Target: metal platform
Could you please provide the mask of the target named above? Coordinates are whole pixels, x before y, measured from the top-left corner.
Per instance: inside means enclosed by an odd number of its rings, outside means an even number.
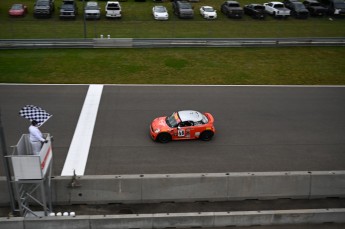
[[[52,150],[51,137],[47,132],[43,137],[49,141],[43,145],[38,155],[33,155],[29,139],[29,135],[27,134],[22,135],[16,146],[13,146],[13,151],[11,155],[5,157],[8,161],[10,169],[10,181],[13,191],[13,198],[16,203],[16,207],[15,211],[19,212],[20,216],[26,217],[27,216],[31,216],[39,217],[43,215],[48,216],[52,209],[51,192],[51,184],[52,162],[53,154]],[[35,211],[30,207],[31,205],[40,206],[43,211]]]

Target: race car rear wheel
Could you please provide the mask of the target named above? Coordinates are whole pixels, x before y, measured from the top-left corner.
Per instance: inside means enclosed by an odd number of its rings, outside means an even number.
[[[202,132],[202,134],[200,135],[200,139],[203,141],[207,141],[211,140],[214,134],[212,131],[206,131]]]
[[[167,133],[162,133],[157,136],[157,141],[161,142],[162,143],[169,143],[167,142],[171,141],[171,135]]]

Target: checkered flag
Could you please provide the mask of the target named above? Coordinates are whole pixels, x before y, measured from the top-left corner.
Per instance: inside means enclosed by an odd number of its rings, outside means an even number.
[[[34,120],[37,121],[39,126],[43,125],[52,115],[48,113],[40,107],[32,105],[25,105],[19,112],[20,116],[21,116],[32,121]]]

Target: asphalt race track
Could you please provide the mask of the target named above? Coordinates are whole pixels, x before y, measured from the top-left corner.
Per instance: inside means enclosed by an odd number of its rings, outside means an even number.
[[[276,171],[321,171],[345,169],[345,87],[243,86],[200,86],[104,85],[86,167],[85,175],[129,174],[208,173]],[[21,134],[27,133],[29,122],[17,114],[23,105],[32,104],[40,106],[54,116],[41,128],[42,132],[50,132],[54,137],[54,174],[60,176],[89,85],[9,85],[1,84],[0,89],[1,116],[8,149],[17,143]],[[149,126],[152,119],[158,116],[169,115],[175,110],[193,109],[205,112],[210,112],[215,116],[217,132],[213,140],[209,142],[203,142],[198,140],[173,142],[162,144],[151,141],[149,134]]]

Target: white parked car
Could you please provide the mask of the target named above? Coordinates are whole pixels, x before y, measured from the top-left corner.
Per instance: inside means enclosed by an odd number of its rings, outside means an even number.
[[[161,6],[154,6],[152,9],[152,13],[154,17],[155,20],[168,20],[169,17],[168,12],[166,8],[167,7]]]
[[[216,19],[217,17],[217,13],[215,9],[211,6],[202,6],[200,9],[200,14],[204,17],[202,18],[209,19]]]
[[[105,8],[106,12],[106,17],[109,18],[120,18],[122,17],[121,10],[121,6],[119,2],[117,1],[108,1],[106,4]]]
[[[263,4],[265,8],[265,11],[269,14],[276,18],[281,17],[286,18],[290,16],[290,10],[286,8],[284,4],[281,2],[268,2]]]

